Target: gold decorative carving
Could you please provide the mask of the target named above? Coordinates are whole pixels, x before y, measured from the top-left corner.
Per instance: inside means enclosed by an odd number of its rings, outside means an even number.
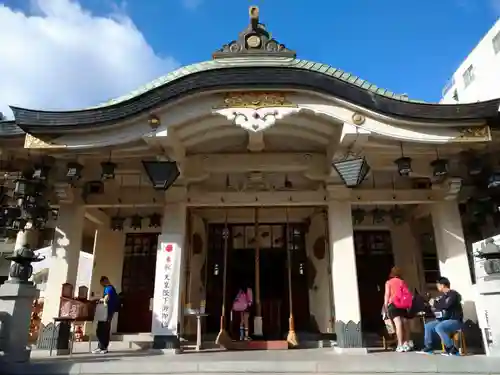
[[[215,108],[248,108],[257,109],[275,107],[292,107],[296,109],[297,105],[287,100],[285,93],[279,92],[231,92],[226,94],[222,105]]]
[[[365,121],[365,117],[362,115],[358,113],[354,113],[352,116],[352,120],[355,125],[362,125]]]
[[[489,140],[491,139],[491,135],[489,126],[477,126],[475,127],[463,128],[459,129],[459,135],[454,139],[457,141],[474,141]]]
[[[42,140],[27,133],[25,137],[24,148],[33,149],[40,149],[59,148],[63,148],[66,146],[64,145],[58,145],[49,143]]]

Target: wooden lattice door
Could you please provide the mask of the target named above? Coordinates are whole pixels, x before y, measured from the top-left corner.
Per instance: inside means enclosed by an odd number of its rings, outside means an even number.
[[[123,304],[119,313],[118,330],[121,333],[128,333],[151,332],[152,314],[151,307],[151,303],[154,293],[154,285],[156,266],[157,247],[158,239],[158,233],[140,233],[138,234],[127,234],[126,238],[121,289],[123,294],[122,297]]]

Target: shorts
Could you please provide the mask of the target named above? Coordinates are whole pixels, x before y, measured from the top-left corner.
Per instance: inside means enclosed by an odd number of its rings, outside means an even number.
[[[408,318],[408,310],[395,307],[393,303],[388,306],[387,313],[390,319],[393,319],[398,317],[403,318]]]

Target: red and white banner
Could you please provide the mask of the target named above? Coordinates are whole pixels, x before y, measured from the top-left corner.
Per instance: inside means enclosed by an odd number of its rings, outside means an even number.
[[[181,279],[181,247],[178,241],[162,241],[160,235],[156,263],[155,283],[153,309],[152,333],[155,335],[175,335],[179,316],[179,311]]]

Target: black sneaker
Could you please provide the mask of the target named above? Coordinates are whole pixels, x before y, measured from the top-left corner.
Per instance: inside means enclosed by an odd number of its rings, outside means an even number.
[[[434,353],[434,352],[432,348],[425,347],[421,350],[420,350],[416,352],[420,354],[433,355]]]
[[[459,356],[461,355],[459,350],[454,346],[450,348],[445,348],[445,351],[441,353],[444,356]]]

